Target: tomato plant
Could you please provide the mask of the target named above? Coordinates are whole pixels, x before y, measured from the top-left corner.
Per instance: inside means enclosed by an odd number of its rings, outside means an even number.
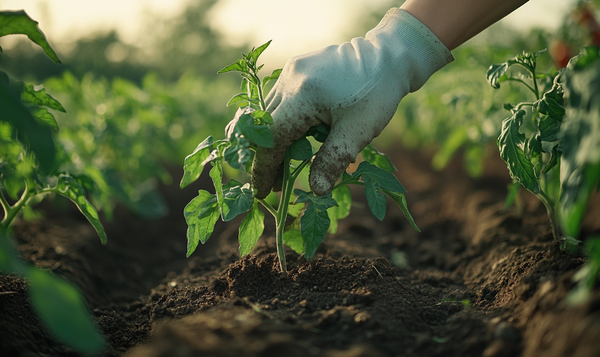
[[[197,179],[207,164],[213,166],[209,174],[214,184],[215,194],[203,190],[186,206],[184,213],[188,226],[187,237],[188,241],[187,256],[191,255],[200,243],[205,243],[212,233],[219,217],[224,221],[229,221],[241,214],[246,214],[239,227],[240,255],[245,256],[251,252],[264,230],[264,215],[260,205],[275,217],[277,250],[282,272],[287,272],[284,250],[284,243],[300,254],[304,254],[307,260],[311,259],[328,231],[335,232],[338,220],[347,217],[352,201],[348,184],[363,185],[369,208],[378,219],[383,219],[386,212],[386,195],[392,198],[400,207],[414,229],[418,230],[407,208],[405,197],[406,190],[392,173],[396,169],[387,157],[369,145],[362,151],[363,161],[352,174],[345,172],[329,194],[320,196],[293,186],[303,169],[309,167],[315,151],[313,147],[327,139],[329,128],[323,124],[312,128],[287,150],[283,164],[283,180],[278,202],[271,204],[268,199],[255,199],[250,183],[242,183],[233,179],[223,184],[223,162],[243,172],[248,172],[257,146],[270,147],[274,145],[271,127],[273,120],[264,103],[266,85],[277,79],[282,70],[276,70],[261,80],[258,73],[262,67],[257,61],[262,52],[269,46],[270,41],[244,55],[237,61],[222,69],[219,73],[236,71],[241,73],[243,92],[234,96],[227,105],[237,104],[241,106],[225,129],[226,139],[215,140],[210,136],[200,143],[193,153],[186,157],[184,165],[184,176],[179,186],[184,187]],[[287,217],[293,217],[293,223],[287,224]]]
[[[0,224],[0,270],[7,273],[15,273],[25,277],[28,282],[28,293],[34,310],[55,337],[85,353],[96,353],[103,348],[104,342],[92,322],[83,299],[74,287],[45,271],[25,265],[18,259],[10,241],[10,227],[17,217],[31,210],[31,204],[49,194],[57,194],[70,198],[96,230],[102,242],[106,243],[106,234],[95,209],[87,199],[84,187],[87,178],[60,171],[64,157],[62,148],[55,142],[53,134],[59,127],[49,109],[65,111],[62,105],[42,88],[37,90],[33,85],[11,80],[5,72],[0,72],[0,201],[5,214]],[[23,11],[2,11],[0,15],[0,35],[23,34],[40,46],[51,59],[60,64],[58,58],[37,26],[37,22],[33,20]]]
[[[504,104],[511,115],[503,121],[501,133],[497,141],[501,157],[506,163],[510,174],[514,181],[532,193],[543,202],[547,210],[554,238],[564,246],[576,242],[590,196],[600,181],[600,146],[599,117],[600,93],[598,86],[600,79],[600,56],[598,47],[585,47],[581,53],[570,61],[565,70],[540,73],[536,67],[536,59],[544,52],[532,53],[525,52],[503,63],[492,65],[487,72],[487,79],[491,86],[498,89],[503,82],[515,82],[525,87],[533,94],[534,100],[520,103],[516,105]],[[508,72],[512,66],[521,66],[526,72]],[[559,232],[559,223],[566,236],[562,238]],[[516,196],[518,190],[513,190],[509,200]],[[544,89],[540,88],[545,83]]]

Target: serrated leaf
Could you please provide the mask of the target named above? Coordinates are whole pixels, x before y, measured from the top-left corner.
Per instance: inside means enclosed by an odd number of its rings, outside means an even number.
[[[322,241],[328,230],[330,221],[327,211],[330,207],[338,205],[333,198],[331,192],[322,196],[316,196],[311,192],[308,193],[296,188],[294,192],[298,197],[295,203],[307,202],[306,208],[300,220],[300,228],[304,243],[305,256],[308,261],[312,258],[318,246]]]
[[[187,240],[188,240],[186,257],[189,257],[196,249],[199,243],[204,244],[208,239],[214,230],[214,227],[220,215],[219,207],[216,195],[209,193],[208,191],[200,190],[195,198],[187,204],[184,210],[184,215],[188,226],[187,233]]]
[[[238,239],[240,244],[239,251],[242,257],[250,253],[256,245],[264,230],[264,214],[260,209],[258,205],[258,201],[254,201],[251,206],[251,209],[243,220],[240,225]]]
[[[261,54],[262,54],[270,44],[272,41],[273,40],[269,40],[269,41],[262,45],[257,48],[250,53],[252,60],[256,63]]]
[[[501,133],[498,139],[498,145],[501,157],[506,163],[511,177],[516,180],[532,193],[537,194],[540,190],[540,185],[533,165],[526,156],[524,151],[521,147],[525,141],[525,135],[519,132],[525,113],[523,110],[519,110],[510,117],[503,121]]]
[[[380,152],[369,143],[361,152],[363,160],[368,162],[380,168],[389,172],[396,172],[397,168],[393,164],[386,155]]]
[[[362,177],[363,181],[364,181],[366,177],[370,178],[372,181],[376,182],[379,187],[386,189],[392,192],[405,193],[407,192],[405,188],[401,185],[397,178],[391,173],[376,166],[368,162],[364,161],[359,164],[359,166],[357,169],[351,176],[355,178]]]
[[[55,191],[59,194],[70,199],[77,207],[95,229],[101,240],[102,244],[107,244],[107,237],[103,226],[96,210],[87,199],[85,195],[85,191],[81,185],[73,178],[67,175],[60,175],[58,178],[58,182]]]
[[[404,194],[393,192],[383,189],[383,192],[389,196],[398,205],[406,219],[408,220],[411,226],[415,231],[420,232],[420,231],[408,209],[407,203]]]
[[[302,137],[292,143],[288,150],[291,159],[298,160],[307,160],[311,159],[313,155],[312,146],[306,137]]]
[[[254,202],[253,194],[249,182],[244,185],[237,185],[229,187],[230,185],[225,189],[223,191],[222,220],[229,221],[238,215],[247,212],[252,206]]]
[[[217,74],[227,73],[228,72],[234,71],[247,72],[248,68],[246,62],[242,59],[240,59],[235,62],[225,67],[217,72]]]
[[[30,110],[34,118],[35,118],[46,125],[53,129],[58,131],[59,130],[58,123],[57,123],[55,118],[54,117],[46,108],[39,107],[37,108],[30,108]]]
[[[21,94],[21,99],[23,103],[29,106],[43,106],[63,112],[67,112],[66,111],[63,106],[53,97],[45,92],[45,88],[43,88],[38,91],[37,92],[32,84],[24,84],[23,88],[23,92]]]
[[[180,188],[183,188],[195,181],[199,178],[203,170],[204,166],[204,162],[209,156],[211,152],[214,142],[212,136],[209,136],[201,143],[197,146],[193,153],[187,156],[184,161],[184,174],[180,183]]]
[[[365,184],[364,189],[365,195],[370,209],[377,219],[381,221],[385,217],[386,209],[386,198],[377,182],[376,182],[369,176],[363,176],[363,180]]]
[[[97,329],[86,306],[84,299],[74,286],[63,280],[56,277],[50,273],[30,266],[27,273],[28,293],[32,307],[52,335],[68,345],[86,354],[96,354],[101,352],[105,346],[104,340]]]
[[[319,245],[325,236],[328,230],[330,222],[327,212],[327,210],[311,201],[309,201],[303,215],[300,220],[301,234],[303,236],[305,256],[308,261],[313,257]]]
[[[348,186],[342,185],[332,191],[332,198],[336,201],[337,205],[329,208],[328,211],[330,222],[329,233],[334,234],[337,232],[338,220],[346,218],[350,212],[352,202],[350,190]]]
[[[38,22],[30,18],[23,10],[19,11],[4,11],[0,12],[0,37],[13,34],[22,34],[27,36],[32,41],[42,47],[47,56],[52,59],[56,63],[61,63],[58,57],[47,41],[46,37],[38,27]]]

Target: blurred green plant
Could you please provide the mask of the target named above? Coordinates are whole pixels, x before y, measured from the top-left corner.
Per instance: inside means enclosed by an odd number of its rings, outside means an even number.
[[[0,224],[0,271],[21,275],[27,280],[29,296],[34,310],[54,337],[84,353],[96,353],[104,348],[104,340],[96,329],[80,295],[74,287],[47,272],[25,265],[17,258],[9,236],[9,228],[16,218],[29,208],[33,201],[51,193],[67,197],[75,204],[95,228],[103,243],[106,243],[106,235],[95,208],[88,202],[80,177],[59,171],[63,157],[54,140],[52,133],[59,129],[55,119],[48,109],[64,111],[63,106],[43,89],[36,89],[33,85],[12,81],[5,72],[0,71],[0,201],[5,214]],[[0,15],[0,36],[15,34],[24,34],[32,41],[42,47],[45,53],[56,62],[60,62],[37,25],[24,11],[2,11]]]
[[[48,79],[45,86],[70,109],[68,114],[57,114],[62,126],[57,138],[64,149],[65,161],[70,170],[83,173],[93,179],[89,184],[90,200],[110,218],[116,204],[120,203],[143,217],[158,218],[166,214],[168,207],[156,189],[159,181],[168,184],[172,181],[168,167],[180,164],[183,157],[195,147],[200,138],[224,126],[226,117],[232,113],[231,109],[216,106],[215,102],[219,100],[225,101],[234,87],[231,82],[217,83],[187,73],[174,83],[165,83],[155,74],[147,74],[139,85],[121,78],[108,79],[88,74],[80,80],[68,72],[61,77]]]

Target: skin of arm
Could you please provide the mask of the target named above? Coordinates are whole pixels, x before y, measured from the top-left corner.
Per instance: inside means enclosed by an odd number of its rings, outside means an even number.
[[[419,20],[432,31],[449,50],[454,49],[527,2],[529,0],[407,0],[400,8]]]

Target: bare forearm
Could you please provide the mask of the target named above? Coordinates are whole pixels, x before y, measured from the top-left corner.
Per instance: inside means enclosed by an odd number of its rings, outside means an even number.
[[[457,47],[483,30],[504,17],[528,1],[529,0],[407,0],[400,8],[418,19],[424,24],[451,50]]]

